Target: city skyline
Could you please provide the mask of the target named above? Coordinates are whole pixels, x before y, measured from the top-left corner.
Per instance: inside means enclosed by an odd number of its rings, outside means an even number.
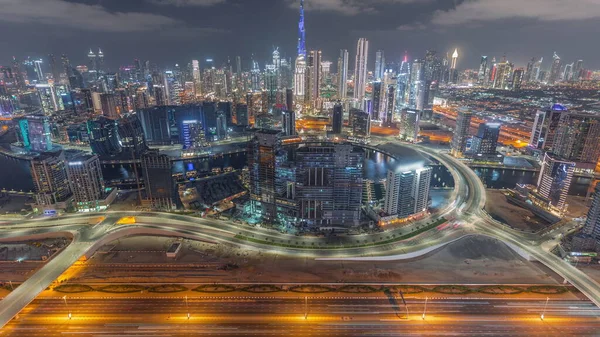
[[[134,58],[150,59],[162,67],[187,62],[192,59],[216,59],[217,66],[240,54],[246,61],[246,68],[253,54],[263,68],[274,47],[279,45],[283,58],[296,58],[298,1],[264,1],[244,4],[230,0],[169,0],[135,0],[124,4],[119,1],[107,0],[98,5],[88,1],[51,0],[39,7],[31,1],[4,0],[11,7],[0,19],[0,25],[10,29],[9,43],[12,48],[0,51],[0,60],[6,65],[14,55],[19,58],[66,54],[77,64],[84,64],[87,49],[100,47],[107,53],[106,63],[110,70],[131,63]],[[502,13],[510,8],[510,4],[490,6],[488,0],[461,2],[454,6],[442,1],[397,1],[381,0],[364,2],[328,0],[306,2],[306,50],[323,50],[323,60],[336,61],[340,49],[352,50],[358,38],[367,38],[371,45],[369,59],[374,61],[376,49],[385,50],[388,62],[400,61],[407,50],[411,59],[423,57],[425,49],[435,49],[442,55],[457,48],[460,53],[458,69],[477,68],[481,54],[501,59],[505,54],[509,60],[523,67],[531,57],[550,59],[555,50],[566,63],[584,59],[589,68],[599,67],[594,62],[595,49],[586,44],[570,45],[578,40],[594,37],[595,27],[577,30],[578,39],[560,38],[571,35],[576,26],[587,25],[600,11],[598,5],[591,5],[587,12],[559,13],[553,16],[545,14],[558,5],[551,1],[535,1],[547,7],[545,11],[535,15],[525,5],[512,26],[501,25]],[[481,9],[483,19],[472,19],[470,12]],[[251,9],[256,20],[245,20],[244,15]],[[92,15],[93,20],[83,20],[80,16]],[[334,27],[328,24],[333,18],[338,24]],[[71,13],[69,19],[62,17],[67,10]],[[84,42],[80,45],[71,43],[73,39]],[[490,14],[490,7],[501,13]],[[227,20],[223,20],[223,13],[227,13]],[[204,22],[200,27],[196,22]]]

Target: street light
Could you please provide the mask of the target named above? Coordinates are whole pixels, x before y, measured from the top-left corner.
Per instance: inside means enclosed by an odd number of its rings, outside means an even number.
[[[63,298],[65,304],[65,308],[66,307],[68,312],[68,316],[69,320],[72,318],[72,314],[70,310],[69,309],[67,302],[66,295],[64,295]]]
[[[540,317],[543,322],[544,318],[545,310],[546,310],[549,299],[549,297],[547,297],[543,312],[542,313]]]
[[[190,315],[188,303],[188,298],[186,294],[185,298],[186,308],[187,313],[187,317],[188,321],[190,319]]]
[[[306,321],[308,314],[308,305],[307,296],[305,296],[305,303],[304,308],[305,306],[305,313],[304,318]]]
[[[426,312],[427,302],[428,298],[426,296],[424,307],[423,316],[422,314],[422,319],[425,320]]]

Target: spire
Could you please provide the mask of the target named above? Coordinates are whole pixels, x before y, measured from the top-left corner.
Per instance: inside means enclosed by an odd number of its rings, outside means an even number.
[[[298,47],[297,45],[298,52],[298,56],[302,55],[302,56],[306,57],[305,36],[304,15],[304,0],[300,0],[300,15],[298,28],[299,30]]]
[[[458,52],[456,48],[454,52],[452,55],[453,58],[457,58],[458,56]]]

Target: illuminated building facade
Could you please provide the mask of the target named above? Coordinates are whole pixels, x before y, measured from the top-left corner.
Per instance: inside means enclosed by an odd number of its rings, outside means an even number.
[[[552,155],[546,153],[543,160],[539,178],[537,184],[537,190],[540,195],[547,200],[547,207],[551,207],[556,209],[560,212],[564,211],[566,207],[566,200],[575,168],[575,163],[570,161],[564,160]]]

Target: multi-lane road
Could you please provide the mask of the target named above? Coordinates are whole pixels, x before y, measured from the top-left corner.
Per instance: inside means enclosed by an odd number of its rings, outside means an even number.
[[[0,236],[4,239],[11,237],[16,238],[32,235],[43,236],[58,232],[70,233],[73,237],[73,243],[33,275],[23,284],[5,298],[0,304],[0,327],[5,324],[82,255],[91,253],[102,244],[125,235],[140,234],[174,235],[220,242],[225,242],[253,246],[295,256],[342,258],[350,256],[370,258],[371,256],[392,255],[396,256],[426,252],[428,247],[447,243],[461,236],[471,234],[484,234],[503,240],[523,256],[538,260],[552,269],[576,286],[595,303],[600,305],[600,285],[581,272],[547,251],[551,245],[545,244],[548,238],[514,231],[491,220],[482,210],[485,203],[485,188],[474,172],[461,162],[447,155],[425,147],[414,145],[419,149],[447,166],[456,181],[455,201],[444,212],[466,221],[469,226],[453,231],[440,232],[433,230],[400,244],[371,246],[365,248],[311,249],[291,248],[278,245],[255,243],[235,238],[238,234],[259,239],[263,242],[282,243],[291,243],[299,241],[309,247],[327,244],[323,238],[309,238],[277,233],[260,228],[250,228],[230,223],[162,213],[141,213],[129,212],[107,213],[107,219],[96,225],[87,224],[89,216],[76,216],[54,219],[43,222],[32,221],[0,227]],[[336,245],[375,242],[407,229],[398,229],[375,235],[341,238],[337,239]],[[140,223],[133,225],[116,226],[115,223],[119,217],[136,214]]]
[[[600,310],[588,301],[549,301],[546,307],[545,299],[499,299],[495,298],[467,299],[428,298],[421,298],[406,297],[406,304],[394,294],[380,294],[370,297],[330,296],[289,297],[261,296],[229,297],[194,297],[170,296],[163,298],[82,298],[73,297],[36,300],[0,332],[1,337],[31,337],[78,336],[82,337],[141,336],[151,337],[212,335],[219,336],[405,336],[411,335],[509,336],[595,336],[600,329],[600,322],[596,318]],[[544,312],[544,321],[540,317]]]

